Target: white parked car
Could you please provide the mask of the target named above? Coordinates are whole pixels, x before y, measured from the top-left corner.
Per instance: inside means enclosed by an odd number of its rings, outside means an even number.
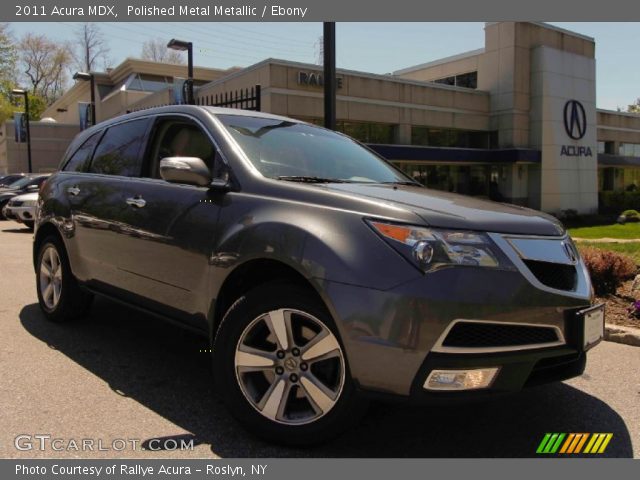
[[[5,218],[13,220],[22,223],[29,228],[33,230],[38,197],[38,191],[30,193],[19,195],[12,198],[3,209],[2,212]]]

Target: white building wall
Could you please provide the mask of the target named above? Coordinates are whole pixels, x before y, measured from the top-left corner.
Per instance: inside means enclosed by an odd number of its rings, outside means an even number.
[[[540,209],[553,213],[569,209],[574,209],[581,213],[592,213],[597,211],[598,202],[597,181],[597,143],[595,73],[595,59],[559,50],[550,47],[542,46],[531,50],[531,83],[530,144],[542,151],[540,187],[541,199]],[[574,141],[565,131],[564,112],[565,104],[571,100],[577,100],[584,108],[586,115],[586,132],[583,138]],[[577,155],[567,155],[562,153],[563,147],[573,148],[584,147],[583,152]]]

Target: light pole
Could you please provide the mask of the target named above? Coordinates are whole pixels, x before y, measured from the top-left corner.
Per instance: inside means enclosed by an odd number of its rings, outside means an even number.
[[[171,39],[167,44],[167,48],[179,51],[187,51],[188,58],[187,59],[188,68],[187,91],[187,95],[186,104],[194,104],[195,102],[193,90],[193,46],[192,42],[189,42],[175,39]]]
[[[12,95],[19,96],[23,96],[25,105],[26,128],[27,144],[28,168],[28,173],[32,173],[32,166],[31,145],[30,128],[29,109],[29,105],[28,92],[23,89],[12,89]]]
[[[90,81],[91,120],[91,124],[93,127],[96,123],[96,118],[95,95],[95,81],[93,73],[81,72],[76,72],[73,76],[74,81],[75,80]]]
[[[323,40],[324,44],[323,48],[324,56],[323,61],[324,65],[324,127],[335,131],[336,127],[336,51],[335,28],[335,22],[323,22]]]

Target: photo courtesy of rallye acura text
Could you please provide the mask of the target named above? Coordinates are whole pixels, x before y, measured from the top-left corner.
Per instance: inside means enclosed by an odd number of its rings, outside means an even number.
[[[603,338],[603,306],[594,306],[590,279],[577,250],[561,224],[551,216],[525,208],[430,190],[421,186],[361,144],[341,134],[292,119],[249,111],[185,105],[149,109],[110,120],[79,133],[63,158],[60,171],[45,181],[40,193],[34,241],[34,262],[39,303],[46,318],[57,323],[88,315],[93,295],[100,294],[123,301],[207,335],[212,344],[213,382],[232,414],[248,429],[273,441],[297,445],[324,441],[359,421],[368,398],[404,399],[430,406],[461,400],[476,400],[582,374],[587,350]]]

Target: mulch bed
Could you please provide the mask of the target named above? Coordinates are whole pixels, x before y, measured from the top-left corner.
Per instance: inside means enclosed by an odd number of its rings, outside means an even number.
[[[613,324],[630,327],[640,328],[640,319],[633,316],[628,312],[635,300],[640,300],[640,290],[632,291],[633,280],[625,282],[620,286],[615,294],[611,294],[603,297],[597,297],[596,303],[600,303],[604,302],[606,305],[606,322]]]

